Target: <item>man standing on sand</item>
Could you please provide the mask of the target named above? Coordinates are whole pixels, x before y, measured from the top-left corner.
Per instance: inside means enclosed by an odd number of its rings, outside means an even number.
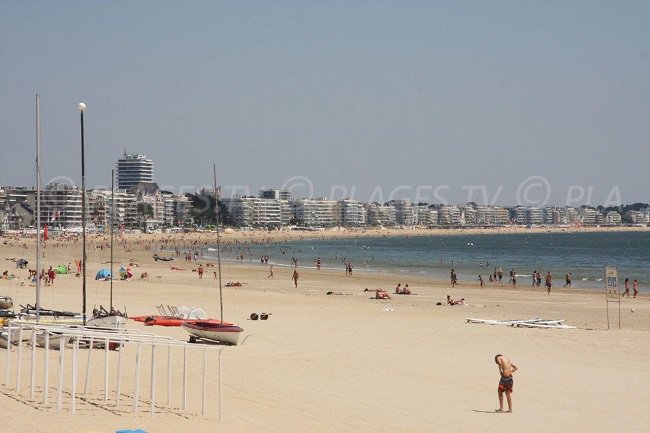
[[[512,402],[511,395],[513,391],[513,373],[518,370],[518,367],[514,364],[506,357],[498,353],[495,357],[495,363],[499,366],[500,378],[498,388],[499,408],[495,411],[503,414],[503,395],[505,392],[509,409],[505,412],[512,413]]]
[[[552,286],[552,276],[550,272],[551,271],[548,271],[545,280],[545,285],[547,289],[547,294],[551,294],[550,293]]]
[[[567,286],[571,288],[572,286],[572,276],[571,272],[570,272],[566,274],[565,279],[565,283],[564,287],[566,288]]]
[[[273,273],[273,266],[272,264],[269,268],[269,276],[268,274],[267,279],[273,279],[274,274]]]
[[[299,275],[297,271],[297,270],[294,269],[293,275],[292,278],[293,282],[294,280],[295,288],[299,287],[298,286],[298,283]]]

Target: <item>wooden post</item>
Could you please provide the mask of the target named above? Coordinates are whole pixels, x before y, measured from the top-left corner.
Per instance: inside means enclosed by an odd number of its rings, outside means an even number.
[[[10,321],[7,331],[7,340],[6,359],[5,372],[5,376],[3,384],[8,386],[9,382],[9,373],[10,357],[12,342],[13,327]]]
[[[109,376],[109,340],[105,338],[105,361],[104,384],[104,401],[108,401],[108,390],[109,384],[108,386]]]
[[[183,364],[183,380],[182,401],[181,407],[184,412],[186,410],[187,394],[187,346],[184,346],[184,350],[183,357],[184,355]]]
[[[172,372],[172,347],[170,343],[168,346],[168,356],[167,361],[168,365],[167,384],[167,405],[170,406],[171,404],[171,398],[172,390],[171,392]]]
[[[21,368],[20,370],[22,359],[22,338],[23,328],[21,324],[18,333],[19,336],[18,341],[18,349],[17,362],[16,369],[17,367],[16,380],[16,389],[15,389],[18,393],[20,385],[20,378]]]
[[[44,404],[48,404],[49,400],[49,333],[46,332],[45,337],[44,360],[44,379],[43,390],[44,394],[43,399]]]
[[[59,382],[58,386],[57,405],[57,410],[60,411],[62,406],[62,395],[64,379],[65,356],[65,344],[61,344],[59,351]]]
[[[138,410],[139,388],[140,373],[141,351],[141,343],[138,343],[136,351],[136,365],[134,390],[133,407],[133,411],[134,413]]]
[[[156,387],[155,380],[156,358],[155,360],[156,345],[152,343],[151,354],[151,368],[150,383],[150,387],[151,417],[155,416],[154,415],[155,410],[155,395]]]
[[[207,348],[203,347],[203,373],[202,378],[203,376],[202,391],[202,397],[201,416],[205,416],[206,396],[206,392],[207,370]]]
[[[223,379],[222,381],[222,359],[223,361],[222,353],[222,349],[219,349],[219,403],[219,421],[222,421],[223,404],[222,403],[223,399],[222,386]]]
[[[122,358],[122,354],[123,344],[124,343],[120,342],[118,357],[117,379],[116,390],[116,397],[115,406],[117,407],[119,403],[119,401],[121,390],[121,378]]]
[[[30,380],[30,399],[34,400],[35,382],[35,373],[36,355],[36,351],[35,349],[36,343],[35,339],[36,335],[36,330],[32,327],[31,346],[31,357]]]
[[[73,349],[72,368],[72,383],[71,400],[72,414],[74,415],[76,412],[76,397],[77,377],[78,357],[79,341],[79,337],[75,337]],[[62,338],[67,338],[66,336]]]
[[[86,371],[84,389],[83,393],[86,394],[87,392],[89,377],[91,369],[91,354],[93,349],[94,341],[92,337],[91,337],[89,341],[89,349],[88,353]]]

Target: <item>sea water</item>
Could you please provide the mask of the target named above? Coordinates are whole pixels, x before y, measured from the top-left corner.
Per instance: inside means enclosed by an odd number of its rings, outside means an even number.
[[[269,263],[278,266],[291,266],[295,257],[299,267],[314,267],[316,258],[320,258],[322,269],[337,269],[345,273],[344,260],[353,264],[353,272],[373,272],[403,275],[405,282],[408,276],[423,276],[438,280],[448,280],[451,269],[455,270],[460,282],[477,282],[480,274],[486,284],[496,268],[502,268],[504,282],[508,283],[510,270],[516,271],[518,285],[532,285],[532,271],[542,272],[542,280],[548,271],[552,273],[555,286],[563,286],[566,273],[571,272],[574,288],[599,288],[604,286],[604,266],[617,266],[621,285],[626,277],[630,279],[630,289],[634,279],[638,279],[640,291],[650,291],[650,232],[580,232],[497,234],[465,234],[422,236],[352,237],[337,239],[317,239],[259,245],[242,245],[225,248],[223,258],[234,261],[235,255],[243,254],[245,261],[260,264],[260,256],[269,256]],[[216,253],[208,252],[208,257]]]

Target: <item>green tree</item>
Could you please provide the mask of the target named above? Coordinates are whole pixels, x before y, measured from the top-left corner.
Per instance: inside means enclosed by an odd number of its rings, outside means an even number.
[[[154,217],[154,210],[152,204],[142,202],[137,204],[137,212],[145,231],[146,231],[147,227],[147,220]]]
[[[216,225],[215,198],[213,195],[207,194],[190,194],[186,194],[192,204],[190,212],[191,215],[195,221],[201,221],[205,225]],[[233,225],[232,218],[227,208],[222,201],[219,201],[219,211],[220,219],[219,223],[222,225]]]

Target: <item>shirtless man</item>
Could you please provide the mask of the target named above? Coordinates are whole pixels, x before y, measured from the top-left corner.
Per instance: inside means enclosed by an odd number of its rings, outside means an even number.
[[[501,378],[500,379],[498,387],[499,408],[495,411],[503,414],[503,395],[505,392],[509,409],[505,412],[512,413],[512,401],[511,396],[513,389],[513,373],[518,370],[518,367],[514,364],[506,357],[498,353],[495,357],[495,363],[498,365]]]

